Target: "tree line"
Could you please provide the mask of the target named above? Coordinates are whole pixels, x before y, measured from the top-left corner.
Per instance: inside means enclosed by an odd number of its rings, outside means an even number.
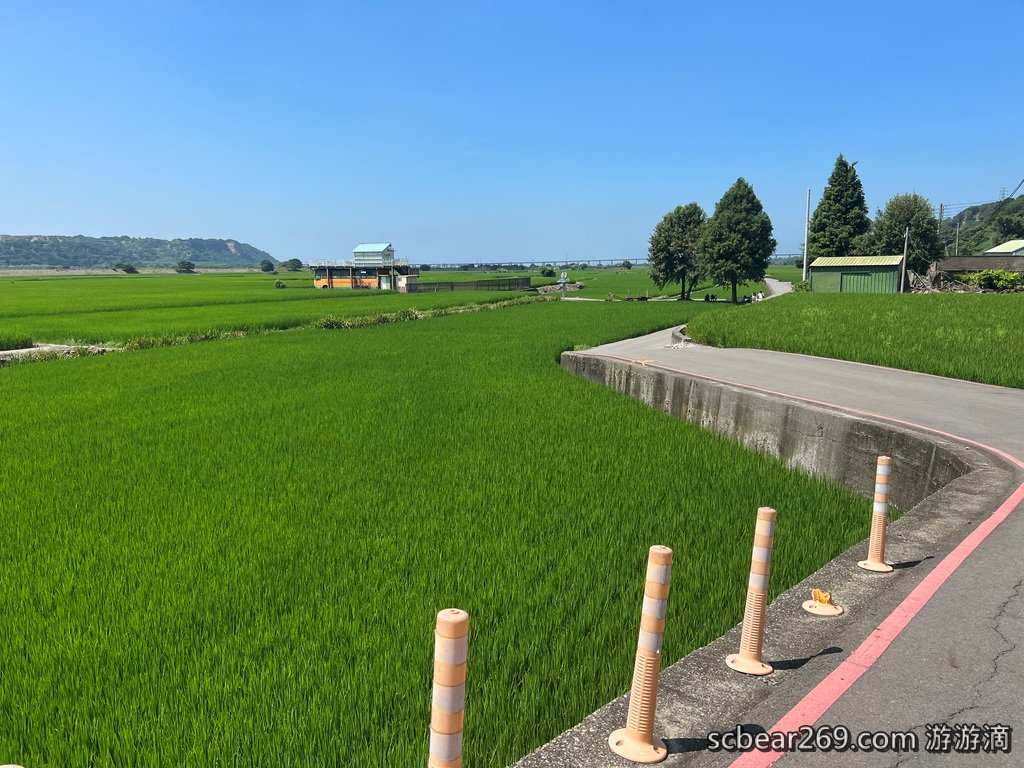
[[[974,226],[965,227],[959,253],[975,254],[1004,241],[1024,236],[1024,197],[965,211],[940,227],[934,208],[927,198],[915,193],[896,195],[870,220],[862,186],[853,164],[839,154],[827,185],[810,221],[808,243],[808,255],[810,259],[822,256],[883,255],[902,254],[906,245],[908,268],[919,273],[927,272],[930,263],[950,255],[957,222],[963,224],[972,216]]]
[[[888,201],[884,209],[878,210],[874,220],[870,219],[862,184],[856,172],[856,162],[850,163],[839,153],[826,187],[809,223],[808,238],[808,261],[825,256],[899,255],[907,246],[907,268],[920,273],[927,271],[929,263],[943,256],[938,235],[938,223],[930,203],[925,197],[915,193],[896,195]]]
[[[738,303],[737,286],[744,281],[763,279],[777,244],[770,219],[750,184],[741,177],[722,195],[710,219],[696,201],[677,207],[665,215],[655,228],[649,240],[648,256],[651,280],[660,288],[670,284],[680,283],[680,298],[689,299],[693,290],[701,279],[711,279],[717,284],[731,286],[731,302]]]
[[[1015,198],[1011,197],[998,201],[968,207],[953,216],[942,221],[940,231],[940,238],[944,246],[946,255],[971,254],[981,253],[990,248],[1013,239],[1024,239],[1024,195]]]
[[[262,259],[271,259],[269,254],[248,244],[232,240],[199,238],[164,240],[155,238],[109,237],[18,235],[1,235],[0,240],[0,266],[80,267],[89,268],[128,265],[135,267],[173,267],[184,259],[202,267],[256,267]]]
[[[907,250],[907,268],[923,274],[931,263],[947,255],[957,221],[961,224],[961,253],[977,253],[1000,242],[1024,236],[1024,196],[979,209],[968,209],[941,227],[929,200],[915,193],[895,195],[870,219],[863,188],[853,164],[839,154],[808,227],[808,261],[824,256],[898,255]],[[691,291],[703,278],[730,285],[735,303],[738,282],[762,279],[776,245],[771,222],[750,185],[741,177],[718,203],[710,219],[695,201],[668,212],[656,226],[649,240],[650,276],[659,288],[679,282],[681,298],[690,298]]]

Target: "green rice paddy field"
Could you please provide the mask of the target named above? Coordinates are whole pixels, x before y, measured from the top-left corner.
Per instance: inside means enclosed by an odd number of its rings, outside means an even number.
[[[146,347],[160,341],[208,338],[224,333],[278,330],[313,325],[326,318],[358,318],[412,309],[425,311],[504,301],[517,294],[489,291],[401,295],[389,292],[363,292],[315,290],[309,272],[270,275],[255,273],[175,275],[161,274],[82,276],[0,277],[0,350],[38,343],[140,343]],[[651,282],[646,268],[628,270],[611,268],[574,271],[570,277],[583,281],[586,287],[573,295],[592,298],[678,295],[678,285],[658,289]],[[424,281],[465,281],[500,277],[530,276],[535,286],[554,282],[536,272],[429,272],[423,274]],[[761,282],[741,285],[741,294],[764,289]],[[716,290],[722,299],[728,292],[703,284],[697,287],[698,294]],[[278,280],[285,282],[287,289],[274,288]]]
[[[0,338],[30,339],[36,342],[144,343],[237,331],[244,332],[292,328],[313,324],[326,318],[358,318],[409,310],[435,310],[465,305],[504,301],[521,294],[478,292],[404,295],[388,292],[314,290],[309,274],[262,275],[263,274],[159,275],[39,278],[0,278]],[[275,280],[282,279],[290,286],[282,290],[274,287]]]
[[[768,276],[784,282],[796,283],[802,280],[803,271],[801,266],[797,266],[778,264],[771,264],[767,271]]]
[[[881,295],[819,294],[792,294],[744,308],[742,312],[703,314],[687,327],[691,337],[714,346],[760,348],[844,359],[1011,387],[1024,388],[1024,365],[1020,365],[1024,344],[1024,294],[929,294]]]
[[[628,270],[620,267],[593,267],[585,269],[557,269],[556,272],[566,271],[569,279],[583,284],[585,288],[572,294],[579,297],[605,299],[612,293],[617,299],[642,297],[679,296],[680,287],[678,283],[659,288],[650,280],[648,268],[638,266]],[[459,271],[453,272],[428,271],[421,274],[421,281],[426,283],[516,277],[531,277],[533,287],[555,283],[557,278],[541,277],[538,269],[528,271],[480,272]],[[728,288],[716,287],[711,281],[703,281],[694,288],[694,297],[700,299],[707,292],[717,293],[720,299],[729,299],[730,292]],[[764,282],[746,282],[737,287],[741,296],[765,290]]]
[[[642,333],[706,314],[748,313],[753,309],[677,303],[549,303],[349,330],[302,330],[0,369],[0,491],[3,497],[5,566],[0,571],[0,598],[6,631],[0,647],[0,759],[29,766],[248,765],[416,766],[426,763],[435,612],[459,606],[472,615],[465,743],[467,765],[506,766],[629,688],[647,546],[664,543],[677,550],[664,650],[667,664],[722,633],[741,619],[756,506],[774,505],[780,516],[771,587],[775,594],[866,535],[869,507],[845,490],[807,477],[562,370],[556,360],[562,350]]]

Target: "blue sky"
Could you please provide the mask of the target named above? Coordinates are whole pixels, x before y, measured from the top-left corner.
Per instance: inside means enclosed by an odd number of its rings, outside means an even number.
[[[806,188],[816,204],[838,152],[856,161],[872,213],[895,194],[916,191],[938,205],[993,200],[1024,177],[1024,60],[1020,55],[1023,3],[823,2],[732,3],[474,2],[343,3],[105,2],[5,2],[0,5],[0,233],[236,238],[285,258],[343,257],[360,241],[389,241],[412,262],[643,257],[653,225],[675,205],[696,201],[708,212],[739,175],[750,181],[773,221],[781,253],[796,253],[802,242]]]

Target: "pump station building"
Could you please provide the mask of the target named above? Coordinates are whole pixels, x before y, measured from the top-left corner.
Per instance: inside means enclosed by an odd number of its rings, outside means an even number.
[[[811,291],[817,293],[895,293],[900,291],[900,284],[904,278],[903,255],[882,256],[819,257],[810,264],[809,271]]]
[[[410,267],[408,261],[396,259],[392,243],[366,243],[357,245],[350,260],[311,260],[309,264],[314,276],[315,288],[372,289],[406,291],[418,281],[419,270]]]

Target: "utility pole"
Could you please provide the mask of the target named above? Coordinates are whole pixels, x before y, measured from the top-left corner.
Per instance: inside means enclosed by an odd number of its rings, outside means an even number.
[[[807,280],[809,233],[810,203],[811,189],[808,187],[806,198],[805,229],[802,278],[803,282]]]
[[[909,239],[909,226],[906,227],[905,234],[905,241],[903,255],[901,280],[900,283],[900,293],[904,293],[904,287],[906,280],[907,262]]]
[[[960,222],[957,222],[956,229],[955,252],[955,256],[959,256],[959,240]]]
[[[941,230],[944,212],[944,204],[940,203],[938,215],[937,234],[940,246],[944,255],[946,252]]]

